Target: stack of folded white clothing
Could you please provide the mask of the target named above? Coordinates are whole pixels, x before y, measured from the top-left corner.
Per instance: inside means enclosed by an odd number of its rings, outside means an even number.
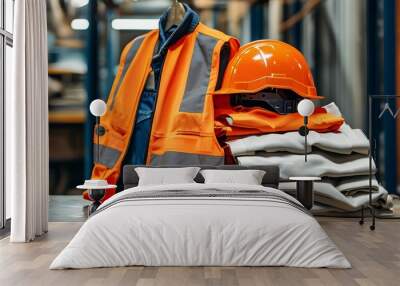
[[[289,180],[289,177],[306,176],[321,177],[322,181],[314,182],[315,202],[344,211],[356,211],[369,202],[369,188],[370,184],[369,177],[370,172],[369,155],[369,141],[363,132],[358,129],[353,129],[348,125],[344,123],[338,133],[318,133],[311,130],[307,138],[307,163],[304,156],[305,142],[304,137],[297,132],[291,132],[279,134],[267,134],[260,136],[252,136],[228,142],[232,153],[236,158],[239,164],[244,166],[271,165],[279,166],[281,180],[280,189],[294,193],[296,189],[296,183]],[[374,174],[372,180],[372,201],[385,203],[388,193],[377,181]],[[336,105],[332,104],[328,106],[335,113],[339,113]],[[376,171],[376,167],[372,160],[371,169],[373,175]]]

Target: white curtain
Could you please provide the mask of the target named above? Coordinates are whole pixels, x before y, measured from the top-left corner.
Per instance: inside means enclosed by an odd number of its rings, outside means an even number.
[[[46,232],[48,228],[48,115],[47,34],[46,11],[46,0],[19,0],[15,2],[14,35],[14,46],[13,51],[14,69],[12,75],[12,94],[6,98],[6,186],[11,192],[12,205],[11,210],[11,233],[10,242],[27,242],[32,240]]]

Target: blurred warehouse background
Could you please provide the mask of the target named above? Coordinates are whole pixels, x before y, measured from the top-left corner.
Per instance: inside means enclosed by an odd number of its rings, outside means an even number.
[[[399,58],[396,54],[396,31],[400,32],[397,18],[400,2],[396,5],[396,0],[266,0],[262,1],[248,0],[194,0],[185,2],[200,14],[203,23],[239,38],[242,44],[255,40],[266,38],[281,39],[295,46],[304,53],[313,72],[319,94],[325,97],[323,103],[336,102],[348,123],[355,128],[361,128],[367,133],[372,130],[381,177],[389,192],[396,192],[398,171],[397,149],[396,124],[396,101],[391,99],[379,99],[372,109],[371,128],[368,119],[368,95],[394,95],[400,87],[400,78],[396,79],[396,65],[400,66]],[[157,28],[159,16],[172,4],[170,0],[48,0],[49,74],[49,83],[51,195],[79,194],[74,187],[90,176],[92,161],[92,139],[93,119],[88,114],[88,104],[95,98],[106,99],[116,72],[122,48],[132,39],[151,29]],[[392,120],[379,118],[380,108],[387,103],[393,112]]]

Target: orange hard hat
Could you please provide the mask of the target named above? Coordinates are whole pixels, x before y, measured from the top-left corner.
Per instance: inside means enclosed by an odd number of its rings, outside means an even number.
[[[318,96],[311,73],[305,58],[300,51],[288,44],[277,40],[260,40],[243,45],[232,59],[227,67],[221,89],[214,93],[219,94],[255,93],[268,88],[288,89],[303,97],[313,99],[319,99],[323,97]]]

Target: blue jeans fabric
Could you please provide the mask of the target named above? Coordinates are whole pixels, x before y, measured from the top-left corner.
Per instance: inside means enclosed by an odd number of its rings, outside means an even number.
[[[149,142],[152,125],[152,117],[155,109],[155,105],[159,87],[159,83],[161,79],[162,68],[169,45],[170,46],[187,34],[192,33],[199,23],[199,15],[190,8],[187,4],[183,4],[186,12],[184,18],[180,24],[167,30],[165,28],[168,16],[168,10],[160,17],[159,31],[159,42],[155,52],[155,55],[151,64],[154,74],[155,84],[155,90],[145,89],[142,94],[137,111],[136,120],[130,144],[128,148],[128,152],[125,158],[124,164],[131,164],[142,165],[146,163],[147,150]]]
[[[135,131],[133,132],[131,141],[128,153],[126,157],[127,161],[130,164],[140,165],[145,163],[146,159],[147,149],[149,142],[149,132],[151,131],[152,117],[153,112],[155,107],[156,95],[157,95],[156,91],[145,90],[142,95],[138,110],[137,111],[135,126]]]

